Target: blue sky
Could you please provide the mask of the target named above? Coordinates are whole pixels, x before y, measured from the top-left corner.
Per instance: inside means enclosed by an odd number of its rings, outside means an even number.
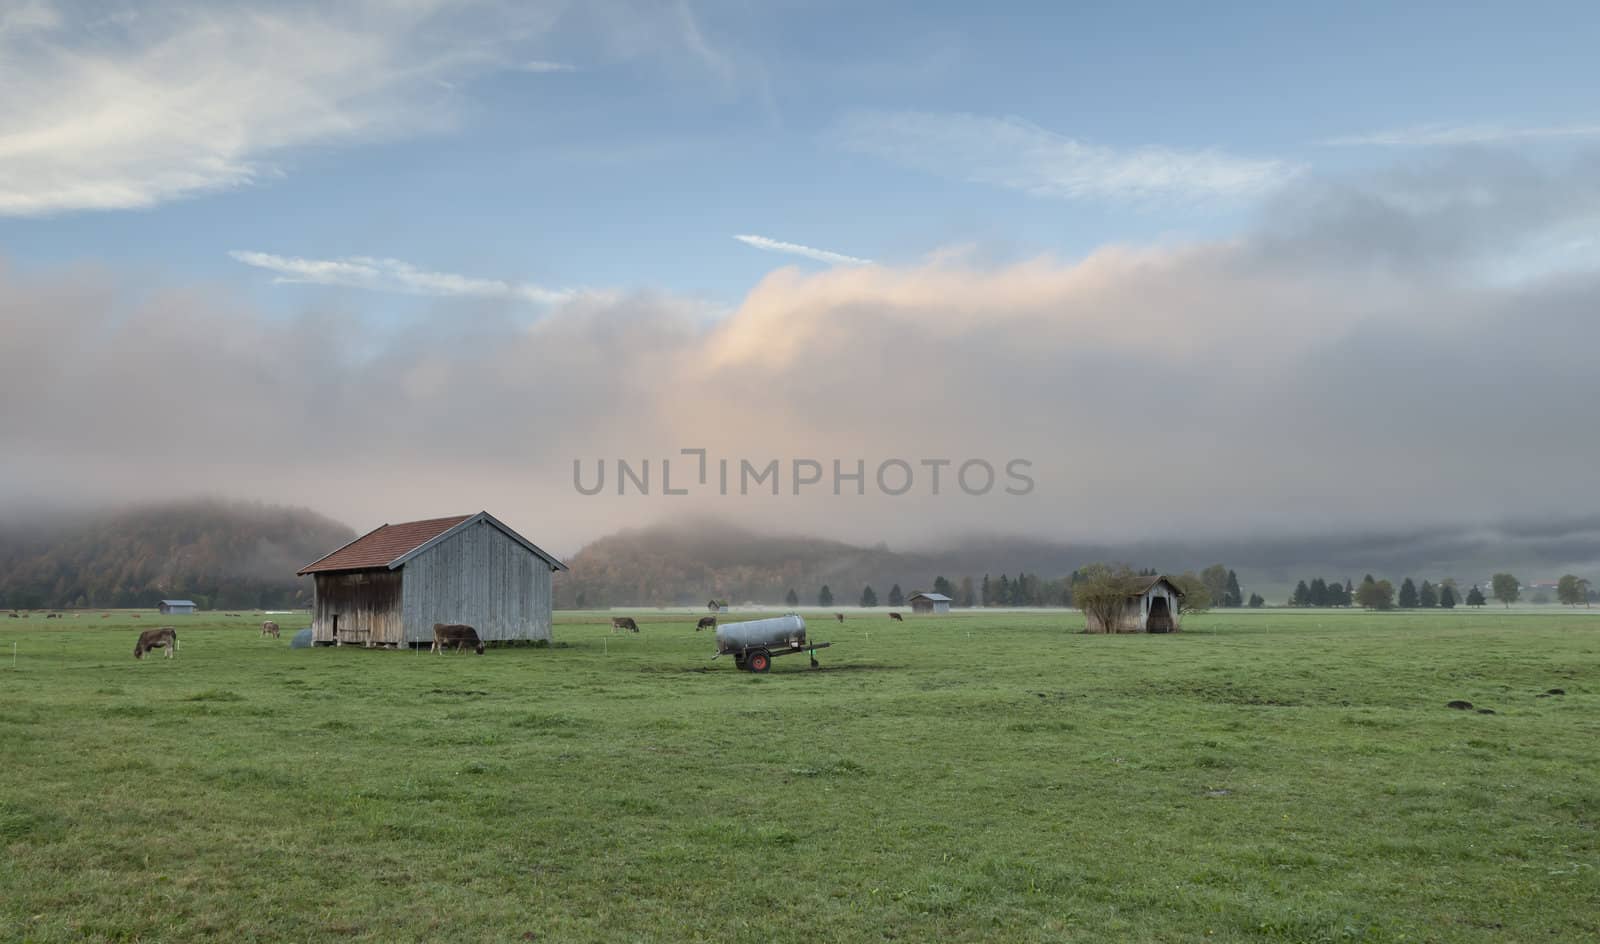
[[[89,94],[139,95],[132,85],[220,80],[207,122],[252,124],[257,97],[316,75],[302,108],[343,112],[326,130],[304,130],[292,102],[227,159],[252,166],[244,178],[152,193],[140,208],[102,208],[68,196],[0,217],[0,244],[14,263],[42,265],[89,260],[235,284],[268,307],[305,305],[324,289],[286,286],[228,256],[235,249],[303,259],[395,258],[423,270],[548,287],[661,288],[729,307],[777,263],[824,264],[755,250],[732,239],[746,233],[884,262],[907,262],[948,246],[969,246],[994,257],[1080,256],[1104,244],[1223,235],[1246,224],[1258,200],[1283,178],[1305,171],[1336,172],[1384,161],[1407,145],[1333,141],[1390,132],[1503,132],[1584,127],[1600,135],[1592,60],[1598,13],[1592,4],[1355,4],[1315,9],[1299,4],[1005,4],[983,8],[937,3],[538,5],[442,4],[431,17],[390,16],[379,3],[339,20],[310,7],[271,6],[285,33],[364,29],[379,37],[384,76],[352,76],[339,69],[337,39],[309,39],[304,61],[276,62],[244,9],[184,4],[106,24],[103,6],[44,2],[13,13],[0,36],[16,68],[101,55],[102,74],[40,76],[51,106],[13,117],[12,139],[36,133]],[[1073,172],[1071,157],[1046,155],[1037,169],[1009,166],[1017,149],[1068,142],[1104,153],[1080,192],[1038,191],[1036,173]],[[191,71],[149,59],[150,51],[204,22],[224,35]],[[1161,150],[1142,173],[1175,173],[1171,187],[1096,189],[1128,155]],[[1182,159],[1202,153],[1244,168],[1238,185],[1213,186]],[[466,50],[482,56],[406,76],[406,60]],[[92,147],[162,147],[91,137]],[[246,63],[227,61],[235,44],[247,47]],[[85,177],[106,171],[99,161],[83,161]],[[154,123],[189,118],[152,109]],[[877,130],[912,115],[914,128]],[[336,83],[360,84],[346,100]]]
[[[13,1],[0,11],[0,398],[35,406],[0,415],[0,500],[165,497],[205,492],[310,504],[356,526],[486,508],[565,550],[614,527],[692,512],[867,541],[986,529],[1090,537],[1177,526],[1216,535],[1427,526],[1516,512],[1557,517],[1592,501],[1592,404],[1600,395],[1586,337],[1600,283],[1600,119],[1593,62],[1600,12],[1593,4],[1021,4],[358,0],[342,4]],[[1040,486],[1027,501],[778,495],[726,501],[574,497],[574,459],[666,457],[697,445],[751,458],[1028,457]]]

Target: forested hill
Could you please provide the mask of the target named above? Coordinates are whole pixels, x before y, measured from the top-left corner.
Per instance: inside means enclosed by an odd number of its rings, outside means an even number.
[[[557,575],[556,605],[563,608],[626,605],[702,605],[710,598],[780,605],[791,588],[804,606],[817,605],[820,587],[828,585],[838,605],[854,605],[869,584],[885,603],[889,588],[898,583],[905,593],[934,589],[933,580],[942,575],[959,591],[964,577],[980,586],[984,576],[1012,578],[1012,593],[998,596],[1017,605],[1059,603],[1063,579],[1079,568],[1098,561],[1118,561],[1175,574],[1219,564],[1236,570],[1245,594],[1259,592],[1275,603],[1285,602],[1296,581],[1315,577],[1357,581],[1368,572],[1400,584],[1404,577],[1472,583],[1504,570],[1532,579],[1551,579],[1565,572],[1586,576],[1600,586],[1600,516],[1560,522],[1529,522],[1348,535],[1260,538],[1143,540],[1112,545],[996,536],[971,536],[935,547],[892,550],[886,545],[861,546],[826,539],[757,533],[713,521],[679,521],[616,533],[592,542],[570,560],[571,572]],[[1013,585],[1019,573],[1028,575],[1021,593]]]
[[[188,598],[209,609],[272,608],[307,604],[311,593],[310,580],[295,577],[296,569],[356,537],[351,528],[305,509],[216,500],[196,500],[146,505],[112,511],[40,513],[0,519],[0,605],[8,608],[153,606],[162,598]]]

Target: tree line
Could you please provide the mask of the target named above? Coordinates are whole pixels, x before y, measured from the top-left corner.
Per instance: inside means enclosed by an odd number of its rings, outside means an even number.
[[[1298,582],[1288,602],[1291,607],[1348,607],[1353,605],[1375,610],[1434,608],[1452,609],[1460,603],[1473,607],[1483,607],[1489,600],[1476,583],[1462,594],[1455,578],[1445,578],[1436,585],[1425,578],[1419,586],[1411,577],[1404,578],[1398,589],[1388,579],[1378,580],[1368,573],[1358,586],[1348,580],[1328,582],[1321,577]],[[1589,605],[1594,598],[1587,579],[1567,573],[1557,583],[1557,601],[1568,606]],[[1503,572],[1493,575],[1490,581],[1490,596],[1507,607],[1521,598],[1522,584],[1516,576]]]
[[[1127,565],[1094,564],[1074,571],[1062,578],[1048,578],[1024,572],[1013,577],[1003,572],[997,579],[986,573],[980,580],[967,576],[956,582],[942,575],[933,578],[931,592],[949,597],[953,608],[1009,607],[1075,607],[1075,592],[1088,582],[1102,580],[1107,572],[1113,572],[1125,583],[1159,575],[1153,567],[1136,570]],[[1217,563],[1197,573],[1190,571],[1170,577],[1185,592],[1186,610],[1197,611],[1216,607],[1261,607],[1266,601],[1258,594],[1244,595],[1235,571]],[[823,584],[813,598],[818,607],[833,607],[840,602],[831,586]],[[869,583],[860,592],[855,605],[868,608],[880,605],[878,592]],[[897,582],[890,588],[885,603],[891,607],[905,606],[907,595]],[[783,600],[788,607],[799,607],[802,598],[796,588],[790,587]]]

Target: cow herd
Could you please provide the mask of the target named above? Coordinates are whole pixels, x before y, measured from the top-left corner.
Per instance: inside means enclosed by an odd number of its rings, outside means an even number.
[[[430,651],[439,654],[453,647],[458,654],[470,649],[481,655],[485,652],[485,644],[472,626],[461,624],[446,624],[436,623],[433,627],[433,641]],[[160,627],[141,632],[134,650],[135,659],[142,659],[147,652],[156,649],[165,649],[165,658],[173,658],[177,644],[175,627]],[[611,623],[613,632],[641,632],[638,624],[633,617],[613,617]],[[261,637],[281,638],[281,629],[275,621],[268,620],[261,623]],[[717,630],[717,619],[714,615],[699,618],[695,628],[697,632],[706,629]],[[903,622],[902,613],[892,611],[887,614],[892,621]],[[834,615],[839,623],[845,622],[845,614],[837,611]],[[16,618],[20,615],[13,611],[9,617]],[[61,614],[48,614],[47,618],[57,617]]]

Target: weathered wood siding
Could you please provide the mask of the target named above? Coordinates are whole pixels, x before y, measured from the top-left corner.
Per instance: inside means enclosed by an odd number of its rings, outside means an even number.
[[[405,641],[431,643],[433,623],[463,623],[474,627],[483,641],[551,639],[551,572],[547,563],[486,521],[480,521],[417,554],[400,569],[404,574],[402,607]]]
[[[1141,595],[1127,600],[1122,610],[1116,632],[1131,633],[1147,631],[1152,599],[1159,597],[1166,599],[1174,633],[1181,629],[1181,599],[1176,592],[1163,581],[1154,585]],[[1091,633],[1106,632],[1105,628],[1090,614],[1086,614],[1086,631]]]
[[[401,616],[402,576],[400,571],[376,569],[350,572],[321,573],[315,574],[315,600],[312,625],[314,642],[350,644],[394,644],[403,641]],[[337,639],[335,635],[335,616],[337,616]]]

